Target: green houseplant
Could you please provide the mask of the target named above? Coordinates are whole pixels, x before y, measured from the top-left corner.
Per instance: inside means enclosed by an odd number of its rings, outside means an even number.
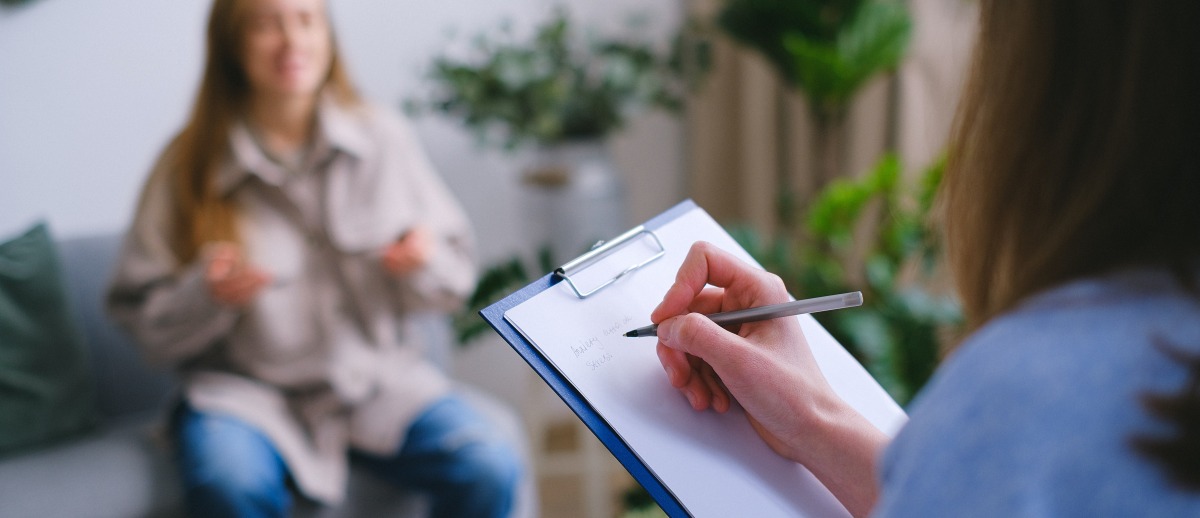
[[[897,65],[907,49],[911,31],[911,19],[904,4],[893,1],[871,0],[730,0],[719,15],[718,24],[735,39],[762,53],[776,69],[784,81],[804,94],[815,117],[819,119],[842,117],[854,94],[872,77]]]
[[[735,40],[760,53],[775,69],[786,85],[799,91],[806,99],[813,128],[812,173],[820,185],[845,172],[846,135],[845,125],[850,105],[858,92],[870,79],[897,66],[907,50],[911,35],[912,21],[904,2],[884,0],[728,0],[718,15],[717,24]],[[790,185],[780,185],[779,221],[783,229],[792,230],[797,222],[795,210],[799,203]]]
[[[928,290],[940,252],[939,236],[929,223],[929,214],[945,163],[940,160],[922,173],[915,182],[904,182],[898,159],[888,155],[861,179],[835,179],[820,193],[808,211],[803,237],[766,238],[749,228],[735,228],[731,233],[766,269],[781,276],[795,297],[813,297],[855,290],[864,291],[864,306],[852,311],[821,313],[813,316],[858,359],[897,401],[905,405],[926,382],[940,359],[940,343],[962,323],[961,311],[955,298]]]
[[[603,138],[622,127],[631,113],[650,108],[678,109],[683,101],[678,64],[669,51],[661,51],[650,43],[623,39],[581,38],[562,9],[536,27],[531,38],[524,40],[516,38],[507,24],[494,33],[479,34],[473,41],[471,55],[462,57],[440,56],[433,61],[429,77],[435,88],[427,100],[409,102],[412,108],[429,109],[459,118],[485,144],[500,144],[509,149],[526,144],[548,145],[562,142]]]
[[[663,109],[673,112],[681,108],[685,91],[696,76],[685,74],[685,70],[702,70],[701,57],[681,58],[696,55],[697,45],[685,44],[684,31],[662,46],[637,38],[583,36],[561,8],[535,27],[529,38],[517,38],[509,25],[475,36],[466,55],[435,57],[430,68],[431,93],[425,98],[407,101],[410,112],[437,112],[460,120],[482,144],[510,150],[526,147],[535,149],[532,163],[522,170],[523,208],[537,213],[530,219],[546,227],[529,231],[543,242],[535,271],[549,271],[555,266],[550,259],[584,252],[586,245],[625,231],[624,191],[602,141],[623,126],[630,117],[644,110]],[[487,330],[475,312],[502,295],[531,280],[522,258],[512,258],[486,267],[474,295],[454,322],[461,344]],[[629,30],[645,34],[646,19],[632,19]]]
[[[488,325],[477,313],[503,296],[524,286],[534,279],[528,272],[533,271],[536,275],[551,271],[558,266],[555,262],[549,247],[541,247],[532,267],[519,257],[514,257],[486,268],[472,293],[461,310],[453,315],[452,325],[459,344],[467,344],[490,329]]]
[[[804,95],[813,129],[812,171],[820,189],[802,208],[784,173],[778,189],[779,234],[769,237],[745,228],[735,230],[735,236],[766,268],[784,278],[793,296],[810,297],[860,289],[865,294],[863,309],[817,315],[818,320],[855,355],[899,402],[904,403],[922,386],[938,361],[939,333],[954,326],[960,317],[955,301],[926,291],[937,250],[937,236],[925,223],[942,170],[941,161],[928,169],[914,186],[903,182],[898,159],[886,156],[861,180],[838,178],[844,172],[846,117],[856,95],[869,80],[897,66],[907,50],[913,25],[905,3],[892,0],[727,0],[716,23],[735,40],[761,54],[775,69],[785,84]]]

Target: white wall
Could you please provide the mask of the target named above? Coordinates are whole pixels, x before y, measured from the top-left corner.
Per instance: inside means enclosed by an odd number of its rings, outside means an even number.
[[[0,237],[12,235],[38,219],[47,219],[58,237],[121,230],[128,222],[141,182],[160,149],[182,124],[199,78],[203,49],[203,27],[209,4],[208,0],[38,0],[20,9],[0,9]],[[361,89],[374,100],[398,106],[403,98],[420,88],[423,67],[452,41],[450,33],[466,36],[510,18],[519,31],[545,16],[556,2],[545,0],[330,0],[342,50]],[[484,259],[496,258],[529,246],[522,240],[520,214],[515,204],[518,157],[478,149],[468,134],[452,121],[429,116],[416,121],[418,131],[436,165],[475,220]],[[672,118],[661,115],[640,118],[614,142],[614,153],[629,182],[632,219],[642,219],[678,201],[682,194],[682,130]],[[678,23],[682,9],[677,0],[613,0],[605,2],[570,0],[564,2],[579,20],[611,30],[632,11],[649,12],[660,38]]]

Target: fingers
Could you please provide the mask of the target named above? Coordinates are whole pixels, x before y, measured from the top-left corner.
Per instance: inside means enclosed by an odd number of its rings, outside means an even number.
[[[210,293],[216,301],[230,305],[241,306],[249,303],[271,280],[270,275],[264,271],[247,264],[241,247],[234,243],[214,243],[209,254],[205,277]]]
[[[741,360],[748,345],[743,338],[722,328],[696,312],[660,322],[658,330],[660,361],[668,372],[669,379],[674,386],[687,394],[694,409],[702,410],[710,406],[718,411],[723,412],[729,408],[732,399],[728,390],[722,382],[717,370],[727,366],[745,363]]]
[[[754,277],[759,270],[738,259],[731,254],[710,243],[701,241],[693,244],[679,270],[676,277],[676,283],[685,285],[693,289],[693,293],[699,293],[706,284],[727,288],[748,277]]]
[[[720,308],[727,310],[759,303],[783,302],[787,300],[786,290],[778,277],[763,271],[742,261],[712,244],[700,241],[693,244],[678,271],[675,282],[668,290],[660,304],[651,314],[651,321],[657,323],[671,317],[687,312],[697,297],[710,285],[725,289],[724,293],[737,300],[721,302]]]
[[[731,397],[711,365],[701,360],[697,359],[697,368],[698,376],[704,383],[704,393],[708,395],[707,402],[713,410],[723,413],[729,409]]]
[[[432,248],[432,238],[429,232],[423,226],[415,226],[402,237],[400,242],[404,245],[409,255],[417,264],[422,265],[427,261],[431,254]]]
[[[710,408],[723,413],[730,408],[730,396],[725,392],[725,387],[714,371],[712,366],[695,356],[690,356],[692,371],[696,374],[692,376],[692,384],[688,388],[691,394],[692,408],[699,410],[706,410]]]
[[[729,409],[732,398],[711,366],[699,358],[669,347],[659,344],[657,350],[660,361],[667,373],[669,382],[683,394],[695,410],[702,411],[711,408],[718,412],[724,412]]]
[[[241,249],[237,244],[225,242],[221,242],[213,244],[210,250],[208,260],[208,264],[206,272],[206,278],[210,283],[222,280],[232,275],[234,271],[238,268],[241,262]]]
[[[659,322],[657,333],[661,345],[702,358],[710,363],[721,364],[729,361],[729,355],[746,346],[743,338],[722,328],[711,320],[697,313],[690,313]]]
[[[385,269],[394,275],[405,275],[422,267],[427,264],[432,254],[432,241],[428,231],[424,227],[416,226],[407,232],[398,240],[387,247],[383,255],[383,261]]]
[[[659,342],[656,349],[660,361],[665,371],[672,386],[680,388],[686,385],[689,381],[692,374],[691,370],[691,366],[686,353],[682,351],[668,347]]]
[[[429,231],[423,226],[417,225],[414,226],[402,236],[401,241],[412,247],[420,249],[428,248],[431,238]]]
[[[212,286],[212,293],[218,301],[237,306],[248,304],[270,281],[269,276],[260,270],[245,270]]]
[[[710,314],[719,312],[725,309],[724,305],[726,304],[725,290],[721,288],[708,287],[694,298],[688,308],[688,312],[704,314]]]
[[[417,254],[410,250],[401,243],[397,242],[390,246],[385,252],[383,259],[385,269],[394,275],[405,275],[417,269],[426,262]]]
[[[678,272],[675,281],[651,315],[651,321],[659,325],[659,342],[658,355],[672,385],[686,395],[692,407],[697,410],[713,409],[722,413],[731,406],[732,395],[717,373],[725,371],[737,374],[742,371],[737,367],[747,363],[747,349],[750,345],[744,338],[722,328],[701,315],[789,300],[786,289],[779,277],[765,272],[706,242],[697,242],[691,247]]]

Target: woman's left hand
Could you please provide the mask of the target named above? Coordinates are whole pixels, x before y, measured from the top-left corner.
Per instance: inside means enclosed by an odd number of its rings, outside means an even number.
[[[427,230],[420,226],[415,226],[384,250],[382,260],[384,268],[394,276],[401,277],[408,275],[426,265],[430,258],[432,251],[432,241]]]

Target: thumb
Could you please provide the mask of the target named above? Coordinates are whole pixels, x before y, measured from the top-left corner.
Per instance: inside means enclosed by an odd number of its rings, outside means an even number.
[[[219,251],[215,251],[208,259],[206,270],[206,276],[209,281],[215,281],[225,279],[231,275],[235,267],[234,259]]]
[[[253,273],[256,278],[258,284],[262,286],[270,284],[274,281],[274,277],[270,272],[260,268],[254,268]]]
[[[719,371],[735,359],[747,346],[744,338],[723,328],[708,318],[698,313],[689,313],[663,321],[658,326],[658,338],[665,346],[682,351],[702,359]]]

